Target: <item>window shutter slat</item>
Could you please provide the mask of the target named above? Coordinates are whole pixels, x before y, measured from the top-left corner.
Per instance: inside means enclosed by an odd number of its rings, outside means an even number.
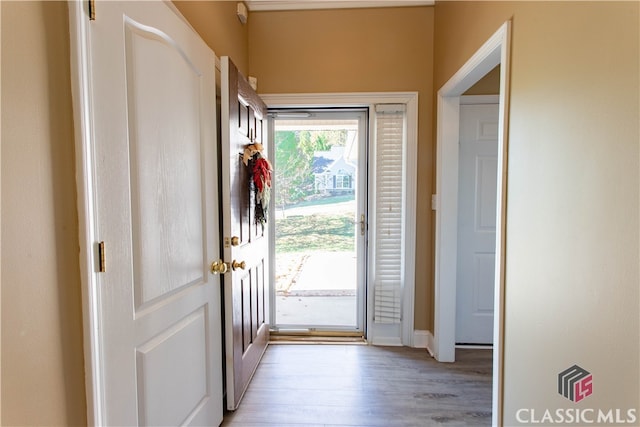
[[[402,272],[403,252],[403,204],[404,196],[403,192],[405,120],[405,105],[376,105],[376,163],[375,208],[376,225],[374,257],[375,257],[374,284],[374,323],[399,324],[402,318],[402,302],[403,276]]]

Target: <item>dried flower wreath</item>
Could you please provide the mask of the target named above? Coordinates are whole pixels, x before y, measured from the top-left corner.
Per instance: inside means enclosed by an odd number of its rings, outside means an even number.
[[[246,146],[243,155],[243,163],[249,168],[254,185],[255,193],[255,222],[264,225],[267,220],[267,211],[270,198],[272,174],[273,169],[271,163],[262,154],[264,149],[262,144],[257,143]]]

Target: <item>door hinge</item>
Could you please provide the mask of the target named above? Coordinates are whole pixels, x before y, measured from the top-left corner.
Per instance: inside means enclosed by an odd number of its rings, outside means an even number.
[[[95,2],[95,0],[88,0],[88,5],[89,19],[92,21],[96,19]]]
[[[105,272],[106,270],[105,257],[106,259],[105,252],[105,243],[106,242],[102,241],[98,243],[98,272]]]
[[[432,194],[431,197],[431,209],[435,211],[436,210],[438,210],[438,201],[437,194]]]

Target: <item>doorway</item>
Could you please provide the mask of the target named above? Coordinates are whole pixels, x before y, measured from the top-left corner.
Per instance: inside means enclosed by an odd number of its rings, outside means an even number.
[[[368,122],[367,133],[369,137],[366,182],[369,194],[367,210],[366,237],[369,241],[367,248],[366,291],[364,332],[367,342],[374,345],[397,346],[413,346],[414,340],[415,254],[417,150],[418,110],[418,97],[416,92],[391,92],[381,93],[264,94],[260,95],[271,111],[284,110],[290,113],[312,109],[362,109],[368,112]],[[401,225],[393,236],[394,250],[390,253],[382,253],[375,248],[385,239],[376,239],[380,234],[379,226],[383,226],[384,190],[382,184],[391,182],[383,178],[383,163],[379,162],[386,159],[378,148],[384,145],[396,153],[402,153],[402,161],[395,165],[394,175],[402,178],[393,183],[397,190],[391,193],[401,196],[393,205],[397,208],[397,219]],[[395,286],[389,296],[375,290],[385,290],[375,285],[381,281],[384,267],[394,267]],[[380,316],[380,311],[388,307],[388,303],[400,308],[400,315],[392,318]],[[275,283],[275,256],[273,246],[270,261],[271,283]],[[399,127],[401,131],[389,135],[385,134],[387,124],[389,129]],[[270,241],[275,242],[275,227],[270,227]],[[389,262],[389,255],[396,257],[400,254],[400,262]],[[270,209],[275,212],[274,197]],[[270,144],[275,140],[272,134],[269,139]],[[270,307],[276,304],[271,299]],[[270,292],[273,299],[275,293]],[[274,152],[274,146],[269,149]]]
[[[450,286],[456,283],[457,236],[458,186],[458,148],[460,113],[460,96],[496,66],[500,64],[498,146],[496,212],[496,244],[494,292],[493,347],[492,425],[502,425],[503,381],[504,304],[506,211],[507,161],[509,67],[511,21],[506,21],[439,90],[437,96],[437,205],[436,216],[434,334],[433,351],[435,359],[442,362],[455,362],[455,326],[456,286]]]
[[[300,111],[271,111],[270,116],[274,147],[274,196],[275,252],[275,280],[272,299],[272,331],[283,334],[364,336],[365,278],[367,196],[366,175],[367,126],[368,116],[366,109],[317,109]]]

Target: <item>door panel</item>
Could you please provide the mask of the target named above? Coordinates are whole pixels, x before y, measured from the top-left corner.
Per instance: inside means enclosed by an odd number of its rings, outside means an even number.
[[[474,269],[475,285],[473,288],[473,302],[471,310],[472,315],[488,315],[493,316],[493,305],[494,307],[493,291],[486,288],[494,286],[495,268],[495,252],[486,253],[478,252],[474,254]]]
[[[127,102],[129,139],[134,276],[136,307],[140,306],[182,287],[203,282],[203,267],[206,263],[203,241],[204,232],[202,190],[204,186],[201,164],[202,142],[199,127],[200,72],[169,41],[144,28],[136,21],[126,20],[125,25]],[[164,81],[172,81],[172,85],[165,85]],[[179,138],[180,144],[174,142]]]
[[[493,146],[489,141],[487,149],[491,152],[490,156],[476,155],[475,160],[475,221],[476,232],[495,233],[496,225],[496,211],[497,195],[495,185],[497,181],[497,156],[492,153]]]
[[[208,272],[209,261],[219,257],[215,92],[215,55],[166,2],[145,2],[96,2],[96,21],[87,22],[91,56],[89,60],[92,117],[90,174],[95,178],[93,193],[95,232],[98,241],[104,241],[104,272],[96,272],[98,325],[96,348],[99,355],[100,425],[219,425],[222,420],[221,304],[219,279]]]
[[[206,342],[207,314],[202,306],[185,318],[137,348],[137,360],[139,407],[139,421],[141,425],[179,425],[185,420],[193,409],[206,400],[208,387],[207,380]],[[181,348],[180,352],[176,353],[174,348]],[[166,370],[167,366],[172,366],[170,370]]]
[[[460,105],[459,191],[458,218],[458,252],[456,324],[456,343],[491,344],[493,340],[493,303],[495,270],[497,169],[497,145],[498,105]]]
[[[222,201],[225,211],[223,216],[224,248],[224,260],[230,265],[234,262],[245,262],[244,268],[230,268],[224,276],[225,322],[227,393],[227,408],[233,410],[237,407],[266,348],[269,337],[269,322],[265,315],[268,311],[268,284],[265,269],[268,252],[267,225],[256,221],[254,188],[249,167],[244,165],[242,155],[246,147],[254,143],[263,143],[266,152],[265,130],[267,113],[265,105],[228,57],[222,57],[222,170],[223,188]],[[237,237],[237,244],[230,243]]]

